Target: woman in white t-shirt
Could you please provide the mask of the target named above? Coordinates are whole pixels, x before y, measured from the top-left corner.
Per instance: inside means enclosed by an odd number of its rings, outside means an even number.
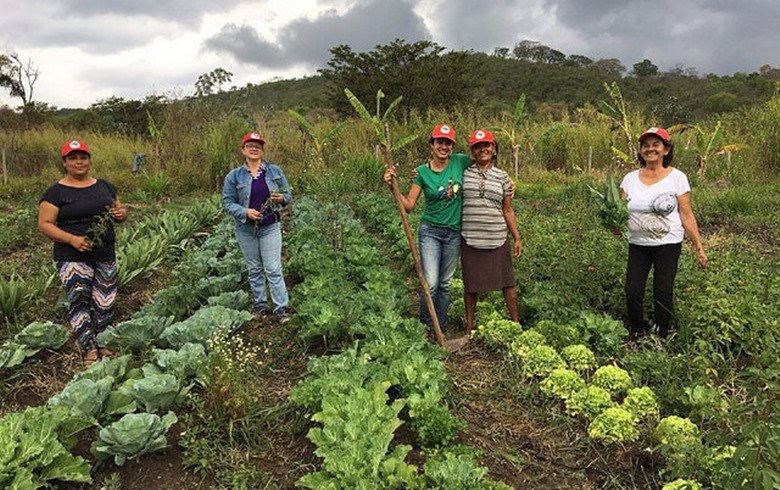
[[[625,288],[627,304],[628,327],[632,340],[647,334],[650,326],[644,320],[644,296],[645,286],[650,269],[654,269],[653,291],[654,299],[654,322],[661,337],[666,337],[674,310],[673,303],[673,289],[683,239],[686,233],[694,244],[701,267],[707,267],[707,258],[700,237],[696,220],[691,207],[689,182],[685,174],[671,165],[673,158],[673,146],[667,131],[663,128],[651,127],[639,137],[640,148],[638,157],[640,168],[627,174],[620,185],[622,197],[628,199],[629,219],[628,223],[629,249]]]

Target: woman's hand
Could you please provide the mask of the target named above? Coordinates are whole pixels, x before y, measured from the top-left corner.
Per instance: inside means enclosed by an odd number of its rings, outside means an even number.
[[[390,186],[392,185],[392,180],[393,178],[397,178],[397,174],[395,168],[387,168],[384,174],[383,179],[386,184]]]
[[[281,193],[276,192],[272,192],[270,196],[270,198],[273,202],[278,204],[282,204],[285,202],[284,195]]]
[[[699,246],[696,250],[700,267],[703,269],[707,268],[708,263],[708,259],[703,247]]]
[[[251,208],[247,208],[246,217],[247,215],[247,220],[253,221],[257,221],[261,219],[261,214],[258,210]]]
[[[83,253],[92,250],[92,246],[88,238],[84,236],[80,236],[72,235],[72,238],[68,242],[69,245],[78,251]]]
[[[519,240],[515,240],[514,243],[514,258],[520,258],[523,252],[522,242]]]
[[[115,221],[120,222],[124,221],[127,216],[127,211],[126,207],[117,201],[116,201],[114,205],[108,210],[110,215]]]

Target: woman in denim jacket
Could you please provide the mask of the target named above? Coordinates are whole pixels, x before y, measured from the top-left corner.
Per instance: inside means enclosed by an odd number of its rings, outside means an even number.
[[[260,133],[254,132],[245,135],[242,140],[242,154],[245,159],[245,164],[229,172],[224,181],[222,196],[222,208],[235,219],[235,233],[247,265],[249,281],[254,297],[253,315],[257,317],[273,312],[279,322],[284,323],[289,319],[286,311],[289,299],[282,271],[281,254],[282,241],[281,234],[280,210],[292,200],[288,182],[282,170],[277,166],[263,159],[265,139]],[[265,287],[267,279],[274,309],[269,309]]]

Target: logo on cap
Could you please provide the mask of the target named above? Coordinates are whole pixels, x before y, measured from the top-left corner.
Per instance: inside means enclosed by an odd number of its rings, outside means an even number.
[[[250,137],[252,139],[261,139],[261,135],[258,133],[252,133]]]
[[[80,147],[80,143],[76,140],[74,140],[69,143],[69,147],[73,149],[78,148]]]
[[[450,127],[446,125],[442,125],[440,128],[440,132],[444,134],[449,134],[451,131]]]
[[[475,135],[476,139],[482,139],[485,137],[485,133],[484,132],[480,130]]]

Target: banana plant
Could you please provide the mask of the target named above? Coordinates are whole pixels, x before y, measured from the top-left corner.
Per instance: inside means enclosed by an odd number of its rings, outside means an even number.
[[[696,153],[696,159],[697,175],[702,178],[705,175],[708,163],[713,156],[718,155],[726,154],[729,162],[732,153],[739,151],[743,148],[741,145],[734,144],[722,145],[723,135],[722,122],[718,121],[713,131],[709,132],[703,129],[700,125],[682,124],[673,126],[669,129],[670,133],[682,133],[688,130],[693,130],[693,146]]]
[[[603,100],[598,101],[602,113],[606,115],[618,128],[624,141],[627,152],[614,145],[611,148],[615,159],[625,164],[632,165],[635,161],[634,155],[637,155],[637,149],[634,143],[634,139],[627,107],[619,87],[616,82],[609,84],[605,81],[604,86],[611,100],[611,103]]]
[[[509,141],[512,152],[512,158],[515,174],[515,179],[519,179],[520,161],[520,152],[519,133],[521,125],[527,114],[525,110],[526,94],[521,94],[516,103],[515,108],[509,128],[505,127],[493,127],[491,129],[505,135]]]
[[[383,91],[378,90],[376,97],[376,114],[372,116],[363,104],[349,89],[345,87],[344,91],[349,101],[359,116],[373,127],[379,141],[386,168],[390,169],[395,167],[392,156],[392,151],[406,145],[415,139],[418,135],[409,135],[401,138],[394,147],[392,143],[388,120],[393,111],[397,108],[403,96],[395,99],[382,114],[381,107],[381,101],[384,97]],[[426,301],[426,305],[433,323],[434,331],[439,345],[446,348],[447,344],[438,321],[429,287],[424,275],[419,254],[406,212],[402,203],[402,199],[395,177],[391,181],[391,188],[402,222],[403,227],[411,252],[415,267]]]
[[[313,146],[312,156],[320,168],[324,168],[326,164],[325,157],[325,150],[329,143],[338,133],[346,123],[345,121],[326,131],[317,131],[312,123],[301,114],[293,109],[289,109],[288,113],[298,124],[300,128],[312,142]]]

